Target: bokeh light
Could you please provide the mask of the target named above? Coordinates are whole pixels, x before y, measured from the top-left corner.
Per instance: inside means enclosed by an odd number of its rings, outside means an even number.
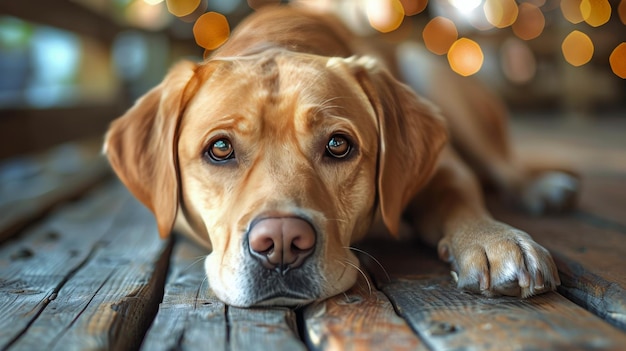
[[[183,17],[191,14],[201,5],[201,0],[166,0],[167,10],[172,14],[178,17]]]
[[[404,10],[404,12],[406,16],[412,16],[420,13],[425,10],[428,4],[428,0],[400,0],[402,6]]]
[[[195,40],[198,45],[208,50],[214,50],[226,42],[230,34],[230,28],[227,20],[225,16],[216,12],[207,12],[198,18],[193,27],[193,31]]]
[[[447,53],[451,46],[458,38],[458,32],[454,23],[450,19],[439,16],[430,20],[425,27],[422,34],[423,36],[424,43],[428,50],[438,55],[443,55]]]
[[[611,6],[608,0],[583,0],[580,5],[580,10],[583,17],[586,23],[594,27],[598,27],[606,23],[610,19],[611,11]]]
[[[505,76],[508,79],[512,82],[518,84],[523,84],[532,80],[536,73],[536,60],[534,55],[528,44],[516,38],[508,38],[503,44],[501,48],[501,55],[502,69]]]
[[[518,14],[518,6],[515,0],[486,0],[483,7],[487,20],[494,26],[498,28],[503,28],[507,27],[511,25],[516,21]]]
[[[520,38],[526,40],[530,40],[539,36],[543,31],[545,24],[545,19],[543,14],[540,9],[536,5],[529,3],[523,3],[519,5],[519,12],[516,22],[512,25],[512,29],[515,35]]]
[[[561,0],[560,5],[561,11],[564,17],[571,23],[576,24],[582,22],[584,19],[580,9],[582,0]]]
[[[465,38],[461,38],[454,42],[450,48],[447,56],[449,64],[453,71],[463,76],[469,76],[478,72],[482,66],[484,59],[483,53],[479,45],[471,39]]]
[[[134,1],[127,6],[124,14],[126,20],[134,25],[144,29],[156,31],[165,28],[170,22],[171,16],[165,11],[164,7],[158,4],[153,4],[143,1]]]
[[[466,14],[471,12],[481,4],[481,0],[449,0],[450,4],[456,8],[462,13],[466,13]]]
[[[576,67],[584,65],[590,61],[594,52],[594,46],[590,38],[585,34],[577,30],[574,30],[565,38],[562,44],[562,52],[564,57],[567,62]]]
[[[623,42],[614,49],[609,58],[610,65],[612,70],[614,74],[623,79],[626,79],[626,42]]]
[[[405,15],[402,3],[398,0],[368,0],[366,3],[366,12],[370,25],[375,29],[383,33],[388,33],[398,28],[402,23]]]
[[[626,24],[626,0],[621,0],[618,6],[618,9],[617,9],[619,17],[621,21],[625,26]]]

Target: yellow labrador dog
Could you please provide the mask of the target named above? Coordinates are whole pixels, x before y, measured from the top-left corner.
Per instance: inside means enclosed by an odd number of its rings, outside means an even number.
[[[555,289],[560,280],[550,254],[526,233],[494,220],[484,208],[479,178],[536,207],[562,208],[570,205],[576,179],[562,172],[540,172],[516,165],[509,152],[503,111],[495,98],[470,83],[447,72],[448,88],[433,96],[443,106],[443,113],[398,80],[371,48],[349,32],[338,20],[282,5],[259,10],[240,25],[226,44],[202,63],[181,62],[173,67],[162,83],[143,96],[130,110],[110,125],[104,149],[116,173],[133,194],[154,213],[161,236],[166,238],[175,226],[212,250],[204,264],[211,288],[220,299],[233,306],[300,305],[332,296],[350,288],[356,281],[359,262],[348,246],[365,236],[375,217],[380,217],[391,233],[397,233],[401,217],[407,218],[424,240],[438,246],[440,258],[451,263],[459,288],[491,296],[503,294],[523,297]]]

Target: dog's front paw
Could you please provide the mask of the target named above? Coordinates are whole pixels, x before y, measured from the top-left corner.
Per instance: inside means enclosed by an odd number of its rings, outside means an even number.
[[[450,238],[443,238],[439,244],[439,254],[442,259],[450,263],[452,267],[452,274],[456,281],[458,288],[488,296],[506,295],[510,296],[525,297],[553,290],[560,284],[557,268],[549,252],[533,240],[527,233],[498,222],[492,222],[487,225],[477,226],[462,233],[458,233]]]

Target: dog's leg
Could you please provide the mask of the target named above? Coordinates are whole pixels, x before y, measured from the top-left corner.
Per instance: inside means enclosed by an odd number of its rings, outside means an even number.
[[[542,214],[548,212],[557,212],[571,209],[575,204],[580,187],[579,176],[564,167],[555,167],[555,162],[544,162],[542,166],[536,162],[532,164],[519,162],[510,143],[508,127],[508,111],[500,98],[477,80],[471,77],[461,77],[452,72],[446,65],[439,60],[432,58],[422,46],[411,43],[405,43],[398,48],[398,64],[402,78],[415,90],[438,105],[448,122],[452,143],[462,159],[479,178],[482,184],[492,188],[532,214]]]
[[[493,219],[484,206],[481,188],[477,179],[470,169],[464,164],[451,148],[447,148],[443,153],[438,169],[426,188],[417,196],[407,209],[408,218],[425,241],[438,247],[438,252],[441,259],[451,264],[453,273],[459,288],[489,296],[504,295],[525,297],[555,289],[560,283],[556,267],[548,251],[537,243],[526,233]]]

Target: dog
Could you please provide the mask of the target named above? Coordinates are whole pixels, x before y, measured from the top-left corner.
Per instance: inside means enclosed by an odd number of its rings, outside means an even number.
[[[115,172],[131,192],[154,213],[161,238],[166,238],[174,228],[211,250],[204,263],[209,284],[218,298],[233,306],[303,305],[342,293],[355,284],[360,264],[349,245],[365,237],[375,220],[381,220],[391,234],[397,234],[401,220],[406,219],[422,240],[436,247],[441,259],[450,263],[458,288],[488,296],[506,295],[524,297],[554,290],[561,282],[551,254],[526,233],[493,219],[483,204],[482,186],[486,183],[538,212],[571,208],[577,192],[577,177],[563,170],[537,169],[516,162],[506,136],[506,111],[497,98],[473,82],[442,71],[438,87],[430,92],[434,105],[399,80],[396,64],[386,61],[373,46],[351,33],[339,20],[294,6],[264,7],[247,18],[236,29],[226,44],[201,63],[183,61],[173,66],[161,83],[143,96],[125,114],[111,123],[103,148]]]

